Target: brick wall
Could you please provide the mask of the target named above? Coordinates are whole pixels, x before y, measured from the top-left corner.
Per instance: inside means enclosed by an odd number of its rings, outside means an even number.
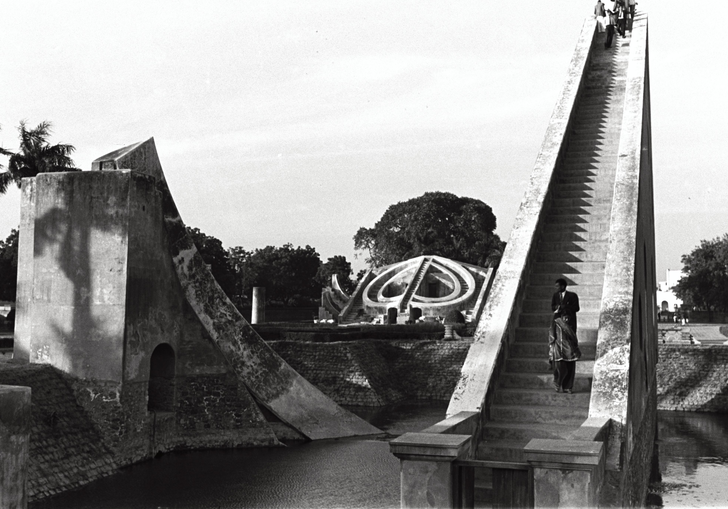
[[[465,341],[452,342],[434,341],[393,341],[364,340],[349,342],[317,343],[306,343],[290,341],[273,341],[268,344],[298,372],[339,404],[370,406],[379,406],[394,403],[408,399],[435,400],[449,400],[458,380],[470,343]]]
[[[99,478],[115,473],[121,467],[152,457],[160,451],[248,446],[268,446],[279,445],[274,432],[259,412],[249,393],[233,374],[212,374],[176,377],[175,412],[147,412],[147,384],[143,382],[121,384],[82,380],[63,373],[50,365],[0,362],[0,384],[27,386],[32,389],[31,402],[32,419],[28,481],[28,498],[33,501],[81,486]]]
[[[77,487],[114,472],[117,466],[113,452],[105,445],[100,433],[82,407],[77,404],[73,391],[65,375],[50,366],[41,364],[19,365],[0,363],[0,384],[29,386],[32,391],[31,401],[32,421],[30,440],[28,482],[28,496],[31,501]]]
[[[712,412],[728,412],[728,347],[679,344],[658,344],[659,360],[657,367],[658,410],[670,410]]]

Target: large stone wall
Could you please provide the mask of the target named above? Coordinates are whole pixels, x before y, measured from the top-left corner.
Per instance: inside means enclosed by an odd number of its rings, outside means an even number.
[[[176,378],[176,405],[173,412],[147,412],[147,385],[141,382],[119,385],[82,380],[64,373],[49,365],[1,362],[0,367],[0,384],[27,386],[32,389],[31,405],[32,417],[28,482],[29,500],[36,500],[71,489],[116,472],[119,468],[153,456],[160,451],[251,446],[274,446],[278,442],[270,426],[261,416],[255,403],[234,374],[209,374]]]
[[[728,412],[728,346],[708,346],[683,344],[660,344],[658,349],[659,359],[657,374],[657,402],[659,410],[714,412]]]
[[[269,345],[299,373],[339,404],[369,406],[379,406],[398,402],[409,399],[434,400],[448,401],[461,374],[461,369],[471,343],[467,341],[450,342],[436,341],[389,341],[363,340],[351,342],[317,343],[305,343],[289,341],[274,341]]]
[[[0,363],[0,384],[23,385],[32,389],[31,402],[32,420],[30,438],[28,482],[28,497],[31,501],[77,487],[114,472],[117,466],[113,452],[105,445],[101,435],[90,418],[76,402],[74,394],[66,376],[50,366],[36,364],[24,365]]]

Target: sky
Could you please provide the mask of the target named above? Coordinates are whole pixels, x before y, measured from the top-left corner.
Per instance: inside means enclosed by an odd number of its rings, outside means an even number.
[[[18,121],[25,119],[31,127],[46,119],[54,124],[52,143],[74,144],[77,167],[89,171],[92,160],[115,149],[153,137],[173,196],[186,223],[220,239],[225,247],[241,246],[248,250],[274,245],[314,246],[323,259],[342,254],[359,270],[367,253],[355,253],[352,238],[360,227],[372,227],[390,205],[437,190],[480,199],[493,207],[501,239],[507,239],[564,80],[583,21],[592,11],[594,2],[573,0],[494,2],[475,1],[325,0],[87,1],[7,2],[0,23],[3,66],[0,76],[0,147],[16,149]],[[648,11],[658,281],[701,241],[728,233],[728,164],[723,153],[728,135],[728,74],[720,63],[724,29],[720,16],[685,16],[683,1],[639,1],[638,10]],[[19,225],[19,191],[14,187],[0,198],[0,239]],[[697,1],[690,12],[705,12],[710,3]]]

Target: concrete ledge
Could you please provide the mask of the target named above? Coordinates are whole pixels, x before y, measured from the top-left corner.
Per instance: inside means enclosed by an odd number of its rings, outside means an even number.
[[[468,435],[422,433],[407,433],[390,442],[390,452],[401,459],[419,459],[425,461],[445,461],[450,462],[459,457],[468,453],[470,449],[472,436]]]
[[[611,419],[606,417],[590,417],[575,431],[569,436],[569,440],[580,441],[594,441],[603,442],[607,441],[611,425]]]
[[[473,436],[477,429],[479,414],[478,412],[460,412],[455,415],[437,423],[432,426],[421,431],[421,433],[442,434],[459,434]]]
[[[526,460],[530,463],[538,463],[559,464],[572,469],[578,469],[578,465],[584,465],[590,469],[600,464],[604,453],[604,444],[601,442],[595,442],[564,440],[543,439],[532,439],[524,448],[524,453]]]

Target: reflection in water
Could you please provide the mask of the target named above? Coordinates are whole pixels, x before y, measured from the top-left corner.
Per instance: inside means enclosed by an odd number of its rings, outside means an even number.
[[[389,453],[389,444],[381,436],[356,439],[318,441],[287,448],[262,448],[187,452],[166,454],[155,460],[132,466],[111,477],[97,481],[78,490],[31,504],[32,509],[77,509],[238,508],[250,507],[271,508],[388,508],[400,506],[399,461]],[[422,405],[409,405],[384,409],[350,408],[390,435],[398,435],[407,431],[419,431],[444,418],[447,402]]]
[[[30,509],[98,509],[217,508],[228,509],[248,507],[265,508],[382,508],[399,507],[399,461],[389,453],[389,445],[383,436],[357,439],[319,441],[286,448],[216,450],[165,454],[160,458],[124,469],[121,473],[95,482],[80,489],[32,504]],[[728,507],[728,415],[678,412],[659,412],[659,459],[662,482],[652,485],[651,507]],[[419,431],[444,418],[447,403],[442,402],[377,409],[348,407],[353,411],[386,432],[388,437],[410,431]]]
[[[651,486],[651,491],[655,496],[650,501],[654,507],[728,507],[728,417],[724,414],[716,414],[685,412],[659,412],[658,421],[659,459],[662,482]]]

